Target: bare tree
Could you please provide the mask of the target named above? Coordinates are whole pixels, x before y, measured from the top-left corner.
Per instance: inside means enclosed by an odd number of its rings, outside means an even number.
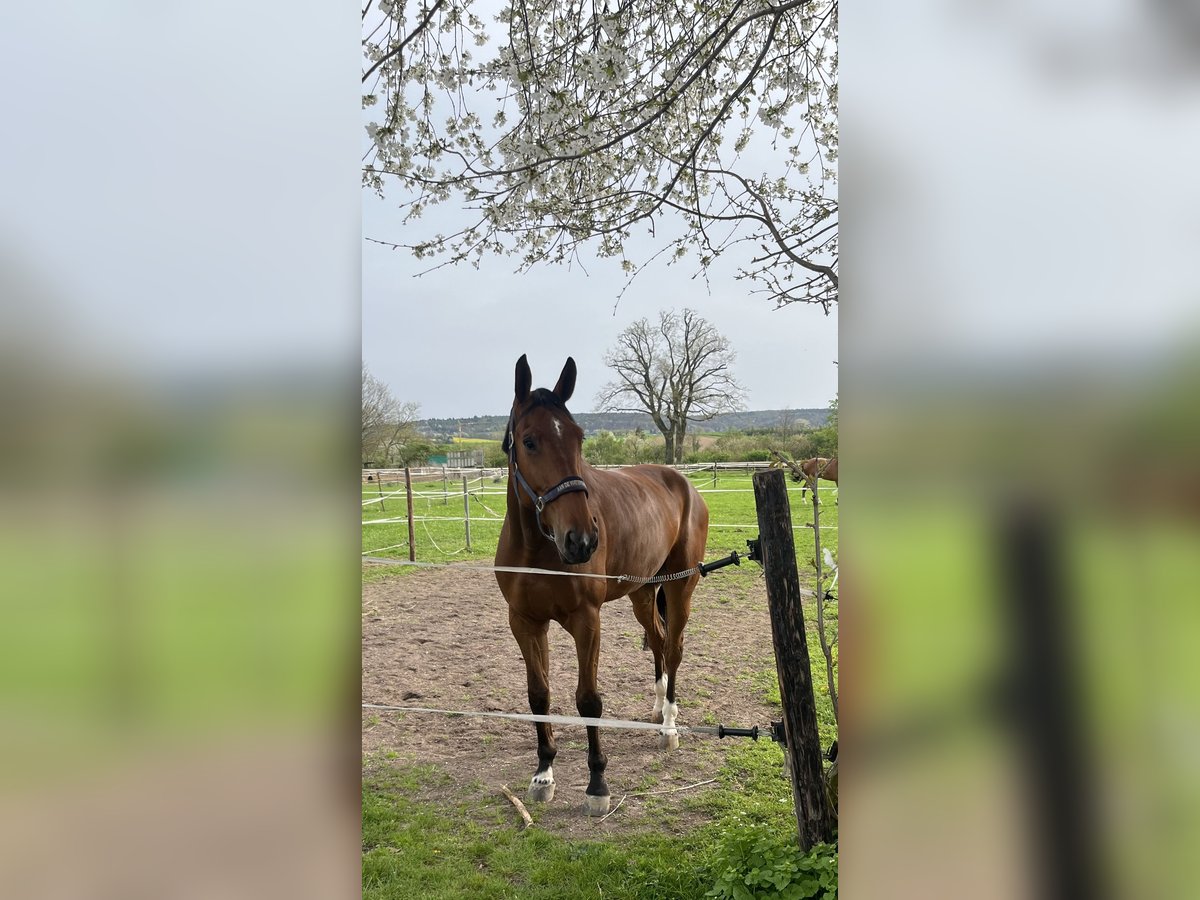
[[[828,313],[838,297],[838,105],[837,0],[710,0],[704,3],[549,0],[505,0],[486,12],[478,0],[369,0],[363,10],[363,99],[371,144],[364,157],[363,183],[381,194],[398,189],[406,226],[432,205],[449,202],[472,211],[466,225],[451,233],[426,233],[405,243],[379,242],[449,263],[476,262],[485,253],[514,254],[525,268],[545,262],[577,262],[583,248],[620,260],[630,280],[653,258],[691,259],[703,273],[719,257],[729,252],[741,277],[750,279],[777,304],[817,303]],[[651,248],[627,243],[632,234],[651,232]]]
[[[605,354],[605,363],[617,373],[617,379],[605,386],[597,396],[597,408],[604,411],[648,413],[665,439],[665,462],[681,462],[689,423],[706,421],[721,413],[743,408],[744,391],[730,372],[736,355],[729,342],[713,325],[689,308],[680,313],[661,311],[656,325],[644,318],[627,327],[618,338],[617,345]]]
[[[394,457],[402,446],[416,436],[415,425],[419,405],[411,402],[402,403],[393,396],[388,386],[373,375],[363,362],[362,367],[362,417],[361,450],[363,463],[385,464]]]
[[[786,409],[781,412],[776,428],[778,432],[781,436],[787,437],[795,434],[798,430],[798,418],[794,410]]]

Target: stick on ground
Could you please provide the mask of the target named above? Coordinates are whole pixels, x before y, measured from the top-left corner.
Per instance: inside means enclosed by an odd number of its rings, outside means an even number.
[[[614,808],[607,813],[596,821],[602,822],[617,811],[625,801],[627,795],[621,797],[621,799]]]
[[[692,784],[676,788],[664,790],[637,792],[631,794],[631,796],[644,796],[673,793],[684,791],[697,787],[713,783],[717,779],[710,779]]]
[[[522,830],[533,825],[532,819],[527,809],[520,799],[513,794],[506,785],[502,785],[500,790],[514,806],[521,816],[523,823]]]

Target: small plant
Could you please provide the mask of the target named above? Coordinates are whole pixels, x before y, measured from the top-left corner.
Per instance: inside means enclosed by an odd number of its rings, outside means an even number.
[[[763,823],[745,825],[740,824],[724,830],[716,848],[713,871],[719,874],[706,896],[720,900],[755,900],[759,898],[780,898],[784,900],[805,900],[809,898],[836,898],[838,878],[836,848],[828,844],[818,844],[805,854],[794,844],[794,834],[782,833]]]

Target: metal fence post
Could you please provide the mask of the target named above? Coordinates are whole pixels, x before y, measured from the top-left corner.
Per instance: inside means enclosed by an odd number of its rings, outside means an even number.
[[[465,473],[462,477],[464,512],[466,550],[471,551],[471,533],[468,483]]]

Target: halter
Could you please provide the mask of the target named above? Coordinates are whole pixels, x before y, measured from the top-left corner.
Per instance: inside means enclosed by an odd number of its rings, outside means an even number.
[[[546,530],[542,523],[541,516],[543,510],[551,502],[566,493],[582,491],[587,495],[588,491],[586,484],[579,476],[573,475],[567,476],[543,494],[539,496],[529,484],[520,471],[516,459],[515,425],[517,420],[511,415],[507,431],[509,447],[509,460],[517,481],[533,502],[538,529],[547,540],[554,541],[554,535]]]

